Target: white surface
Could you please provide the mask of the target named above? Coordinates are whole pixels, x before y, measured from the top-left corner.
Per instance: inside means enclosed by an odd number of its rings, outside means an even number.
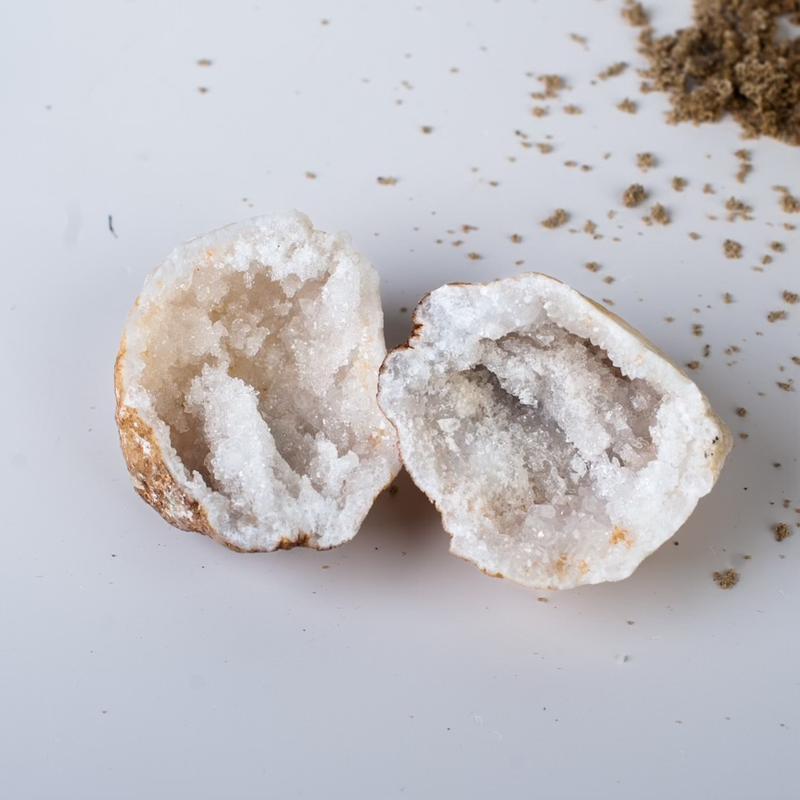
[[[591,76],[617,59],[635,60],[633,31],[619,22],[616,2],[315,2],[161,3],[160,2],[4,3],[0,12],[4,261],[2,329],[4,446],[0,474],[6,506],[0,578],[0,796],[12,798],[269,797],[797,797],[796,756],[800,726],[798,536],[778,545],[768,528],[799,517],[781,501],[798,506],[798,397],[776,388],[775,379],[800,378],[799,307],[782,323],[765,322],[784,289],[798,290],[799,233],[784,231],[772,184],[789,182],[800,193],[800,151],[769,141],[752,142],[755,171],[743,188],[735,180],[736,126],[673,127],[662,124],[663,96],[638,97],[634,72],[592,87]],[[123,321],[147,271],[179,241],[229,221],[286,207],[301,207],[324,229],[347,229],[380,269],[390,345],[406,338],[410,315],[399,311],[442,282],[514,274],[517,259],[603,298],[679,362],[704,361],[696,377],[722,416],[751,438],[738,442],[720,483],[682,530],[625,582],[553,595],[549,602],[451,557],[436,512],[403,477],[396,497],[382,496],[355,541],[335,551],[243,556],[170,528],[131,491],[113,425],[112,365]],[[606,219],[626,185],[639,177],[632,156],[650,149],[663,163],[643,180],[675,213],[671,227],[647,228],[634,210]],[[562,73],[575,88],[564,99],[584,107],[583,116],[531,117],[527,71]],[[557,205],[598,222],[603,241],[537,225]],[[730,193],[755,205],[754,222],[710,221]],[[763,274],[750,269],[774,238],[788,245]],[[739,568],[742,582],[728,593],[713,585],[712,570]],[[550,156],[519,146],[514,129],[557,145]],[[681,1],[658,16],[665,29],[686,20],[689,3]],[[746,259],[726,261],[720,244],[728,235],[746,244]],[[613,105],[627,94],[641,102],[638,116],[622,115]],[[692,180],[682,196],[668,188],[676,173]],[[596,166],[588,174],[562,166],[568,158]],[[588,51],[567,37],[570,31],[589,36]],[[595,276],[581,266],[591,258],[606,268]],[[397,186],[377,186],[377,175],[398,176]],[[446,235],[466,222],[480,231]],[[718,187],[715,197],[699,191],[706,180]],[[702,339],[691,335],[693,321],[706,326]]]

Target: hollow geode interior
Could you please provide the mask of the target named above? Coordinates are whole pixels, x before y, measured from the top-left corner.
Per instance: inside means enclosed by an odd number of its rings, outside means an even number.
[[[382,371],[378,401],[398,431],[403,460],[414,481],[435,502],[452,537],[451,550],[490,572],[536,587],[561,588],[623,578],[682,525],[700,497],[710,490],[730,446],[730,435],[694,383],[623,322],[563,284],[544,275],[532,274],[483,285],[447,285],[424,297],[415,314],[416,329],[408,345],[389,354]]]
[[[216,232],[179,247],[149,279],[125,330],[123,405],[135,407],[164,443],[171,477],[203,508],[224,540],[242,550],[269,550],[298,543],[324,548],[352,539],[375,497],[399,470],[395,433],[376,404],[378,370],[386,351],[376,270],[342,238],[317,231],[303,214],[254,219]]]

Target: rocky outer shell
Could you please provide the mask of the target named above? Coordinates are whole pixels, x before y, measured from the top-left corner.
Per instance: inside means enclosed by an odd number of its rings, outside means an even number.
[[[727,457],[733,446],[733,437],[727,425],[714,411],[705,395],[701,393],[707,414],[713,420],[720,430],[720,438],[711,454],[710,468],[716,482]],[[382,406],[380,400],[380,378],[386,371],[388,363],[396,352],[407,349],[413,349],[416,341],[422,338],[422,331],[424,324],[420,318],[420,310],[431,292],[427,292],[418,302],[412,315],[412,333],[407,341],[388,352],[379,371],[378,403],[389,421],[394,425],[392,418]],[[683,376],[691,380],[679,366],[626,321],[599,303],[573,290],[596,309],[636,338],[643,346],[668,362]],[[398,446],[403,464],[415,484],[433,504],[442,517],[442,527],[452,540],[453,534],[445,525],[443,510],[435,499],[422,489],[407,461],[402,444],[402,439],[398,429]],[[502,579],[508,577],[500,572],[495,572],[476,564],[482,573],[490,577]],[[492,282],[451,282],[445,285],[462,287],[486,285]],[[528,273],[541,275],[556,283],[564,282],[543,273]],[[456,553],[460,559],[473,563],[469,557]],[[554,586],[541,588],[557,589]],[[525,584],[521,584],[528,588],[534,588]],[[515,276],[521,279],[526,276]]]

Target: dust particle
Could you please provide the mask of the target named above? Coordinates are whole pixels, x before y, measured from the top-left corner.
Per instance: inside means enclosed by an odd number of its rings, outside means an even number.
[[[700,234],[696,232],[689,232],[689,234],[688,234],[691,239],[696,241],[702,238]]]
[[[573,115],[579,115],[583,113],[582,109],[578,105],[570,104],[565,106],[563,110],[566,114]]]
[[[736,415],[742,418],[746,417],[748,413],[746,408],[742,407],[737,407],[736,410]]]
[[[196,61],[196,64],[201,67],[208,67],[212,66],[213,62],[211,59],[205,58],[201,58]]]
[[[467,256],[470,260],[477,261],[475,260],[480,260],[484,257],[482,255],[476,252],[469,252]]]
[[[638,109],[638,104],[629,98],[625,98],[616,105],[617,109],[625,113],[633,114],[637,113]]]
[[[723,297],[723,302],[726,304],[730,304],[734,303],[734,296],[729,292],[725,292],[722,297]]]
[[[510,239],[512,243],[517,244],[522,243],[523,239],[523,237],[519,234],[515,233],[510,236]]]
[[[709,183],[705,183],[702,190],[704,194],[714,194],[716,193],[714,188],[712,184]]]
[[[389,176],[378,176],[376,180],[379,185],[384,186],[395,186],[398,182],[398,178]]]
[[[311,171],[306,171],[305,173],[305,177],[310,180],[314,180],[317,178],[317,174],[315,172]]]
[[[601,266],[598,262],[594,261],[586,262],[585,267],[588,270],[595,273],[601,270]]]
[[[420,129],[422,133],[428,135],[432,133],[434,129],[432,126],[428,125],[423,125]]]
[[[782,294],[783,300],[788,304],[797,304],[800,299],[800,295],[797,293],[784,290]]]
[[[779,241],[774,241],[770,243],[770,248],[775,252],[782,253],[786,250],[785,244]]]
[[[672,178],[672,188],[678,192],[682,192],[687,186],[688,182],[685,178],[678,176]]]
[[[549,154],[553,152],[553,145],[549,143],[537,143],[536,146],[541,154]]]
[[[771,323],[784,320],[788,318],[787,312],[783,310],[776,310],[774,311],[770,311],[767,315],[767,320]]]

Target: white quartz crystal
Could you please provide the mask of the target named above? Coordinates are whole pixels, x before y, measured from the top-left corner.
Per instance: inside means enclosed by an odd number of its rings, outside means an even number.
[[[386,357],[380,381],[379,403],[398,431],[403,460],[414,481],[435,502],[452,537],[451,550],[487,572],[540,588],[563,588],[625,578],[684,522],[701,496],[711,489],[730,446],[730,435],[695,384],[626,324],[562,283],[543,275],[530,274],[482,285],[447,285],[427,295],[416,309],[413,339]]]
[[[326,549],[353,538],[377,494],[391,481],[399,467],[395,433],[376,404],[378,369],[384,356],[383,322],[376,271],[344,238],[317,231],[303,214],[258,218],[208,234],[179,248],[150,276],[128,322],[118,368],[118,419],[126,420],[134,413],[151,428],[172,482],[167,491],[134,457],[127,460],[140,489],[170,520],[192,529],[199,512],[174,508],[178,496],[187,508],[196,503],[215,537],[240,550],[271,550],[299,543]]]

